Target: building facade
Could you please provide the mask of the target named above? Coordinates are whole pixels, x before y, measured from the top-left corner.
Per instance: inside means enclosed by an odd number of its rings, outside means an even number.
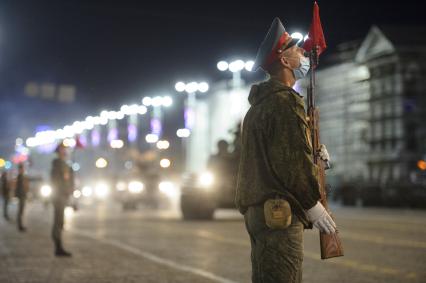
[[[403,28],[381,28],[373,26],[362,42],[354,42],[342,47],[334,58],[334,62],[317,71],[316,101],[321,111],[320,117],[321,141],[328,147],[332,157],[333,169],[327,174],[331,185],[340,185],[344,183],[365,182],[382,186],[395,182],[414,183],[424,183],[424,168],[419,164],[426,159],[426,96],[426,41],[421,38],[416,39],[416,31]]]

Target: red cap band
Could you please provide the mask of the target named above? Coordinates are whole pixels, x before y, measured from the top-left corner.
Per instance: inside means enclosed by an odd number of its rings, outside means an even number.
[[[289,34],[286,32],[284,32],[281,36],[276,45],[272,50],[268,57],[266,61],[262,66],[262,68],[267,69],[278,57],[278,52],[277,52],[288,39],[289,38]]]

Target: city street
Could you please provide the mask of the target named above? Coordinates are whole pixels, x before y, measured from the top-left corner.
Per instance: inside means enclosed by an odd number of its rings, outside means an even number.
[[[26,213],[27,233],[18,233],[14,220],[11,224],[0,219],[0,283],[29,282],[189,282],[250,282],[250,246],[241,216],[235,210],[221,210],[216,212],[214,221],[182,221],[177,210],[157,211],[141,208],[135,211],[125,212],[115,203],[99,203],[91,205],[84,205],[75,213],[69,211],[64,235],[66,248],[73,252],[73,258],[55,258],[50,238],[51,208],[45,209],[41,203],[33,202],[28,205]],[[346,253],[345,257],[322,261],[319,255],[319,243],[317,231],[305,231],[304,283],[325,282],[332,283],[355,282],[363,283],[384,282],[426,282],[426,220],[426,211],[348,208],[333,207]],[[15,214],[16,205],[12,205],[10,213]]]

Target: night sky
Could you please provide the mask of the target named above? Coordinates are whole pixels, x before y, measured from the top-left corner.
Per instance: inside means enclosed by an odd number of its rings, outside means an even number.
[[[195,4],[181,1],[161,2],[157,6],[151,1],[36,1],[0,1],[0,64],[2,87],[9,84],[20,85],[30,80],[77,84],[79,98],[95,107],[113,107],[136,99],[142,96],[173,91],[174,83],[178,80],[206,80],[211,82],[231,76],[216,70],[217,60],[237,58],[249,59],[255,57],[256,51],[274,17],[279,16],[289,32],[308,30],[312,11],[312,1],[260,1],[256,2],[242,1],[199,1]],[[417,1],[399,1],[395,5],[390,1],[323,1],[319,2],[324,31],[329,46],[328,53],[340,42],[365,37],[371,24],[401,25],[424,24],[424,17]],[[248,79],[254,75],[244,74]]]
[[[231,74],[218,71],[215,66],[219,60],[254,59],[257,49],[264,37],[274,17],[279,16],[289,32],[299,31],[306,34],[312,18],[312,1],[199,1],[195,3],[179,1],[91,1],[87,0],[51,1],[40,1],[0,0],[0,114],[3,121],[0,125],[0,156],[13,149],[14,140],[17,136],[26,137],[33,135],[37,125],[47,124],[53,127],[62,127],[66,124],[105,109],[118,109],[123,103],[139,103],[142,97],[167,94],[177,96],[173,85],[180,80],[188,82],[205,80],[211,83],[219,80],[231,78]],[[426,19],[418,1],[343,1],[320,0],[319,4],[324,32],[329,47],[322,57],[332,53],[338,43],[364,38],[372,25],[424,26]],[[39,83],[72,84],[77,87],[77,100],[71,109],[66,105],[55,106],[50,102],[25,98],[24,87],[31,80]],[[243,72],[243,78],[250,81],[264,77],[260,74]],[[39,109],[53,109],[57,112]]]

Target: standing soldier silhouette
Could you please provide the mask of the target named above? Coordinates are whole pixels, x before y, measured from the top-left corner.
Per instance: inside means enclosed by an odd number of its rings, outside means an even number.
[[[1,175],[1,181],[3,201],[3,215],[6,221],[9,221],[10,219],[8,213],[8,207],[10,195],[10,185],[8,179],[8,174],[7,170],[4,170]]]
[[[18,199],[18,204],[17,221],[18,229],[21,233],[26,231],[26,229],[23,225],[23,218],[26,201],[26,198],[29,188],[28,180],[24,173],[24,165],[23,163],[19,163],[18,168],[18,173],[16,183],[16,187],[15,194]]]
[[[66,148],[62,143],[57,146],[56,151],[57,157],[52,161],[51,176],[51,182],[53,190],[52,199],[54,210],[54,218],[52,230],[52,237],[55,247],[55,255],[58,256],[70,257],[72,255],[63,248],[62,236],[62,232],[64,224],[64,213],[65,207],[74,188],[74,178],[72,168],[67,164],[66,160],[67,154]]]

